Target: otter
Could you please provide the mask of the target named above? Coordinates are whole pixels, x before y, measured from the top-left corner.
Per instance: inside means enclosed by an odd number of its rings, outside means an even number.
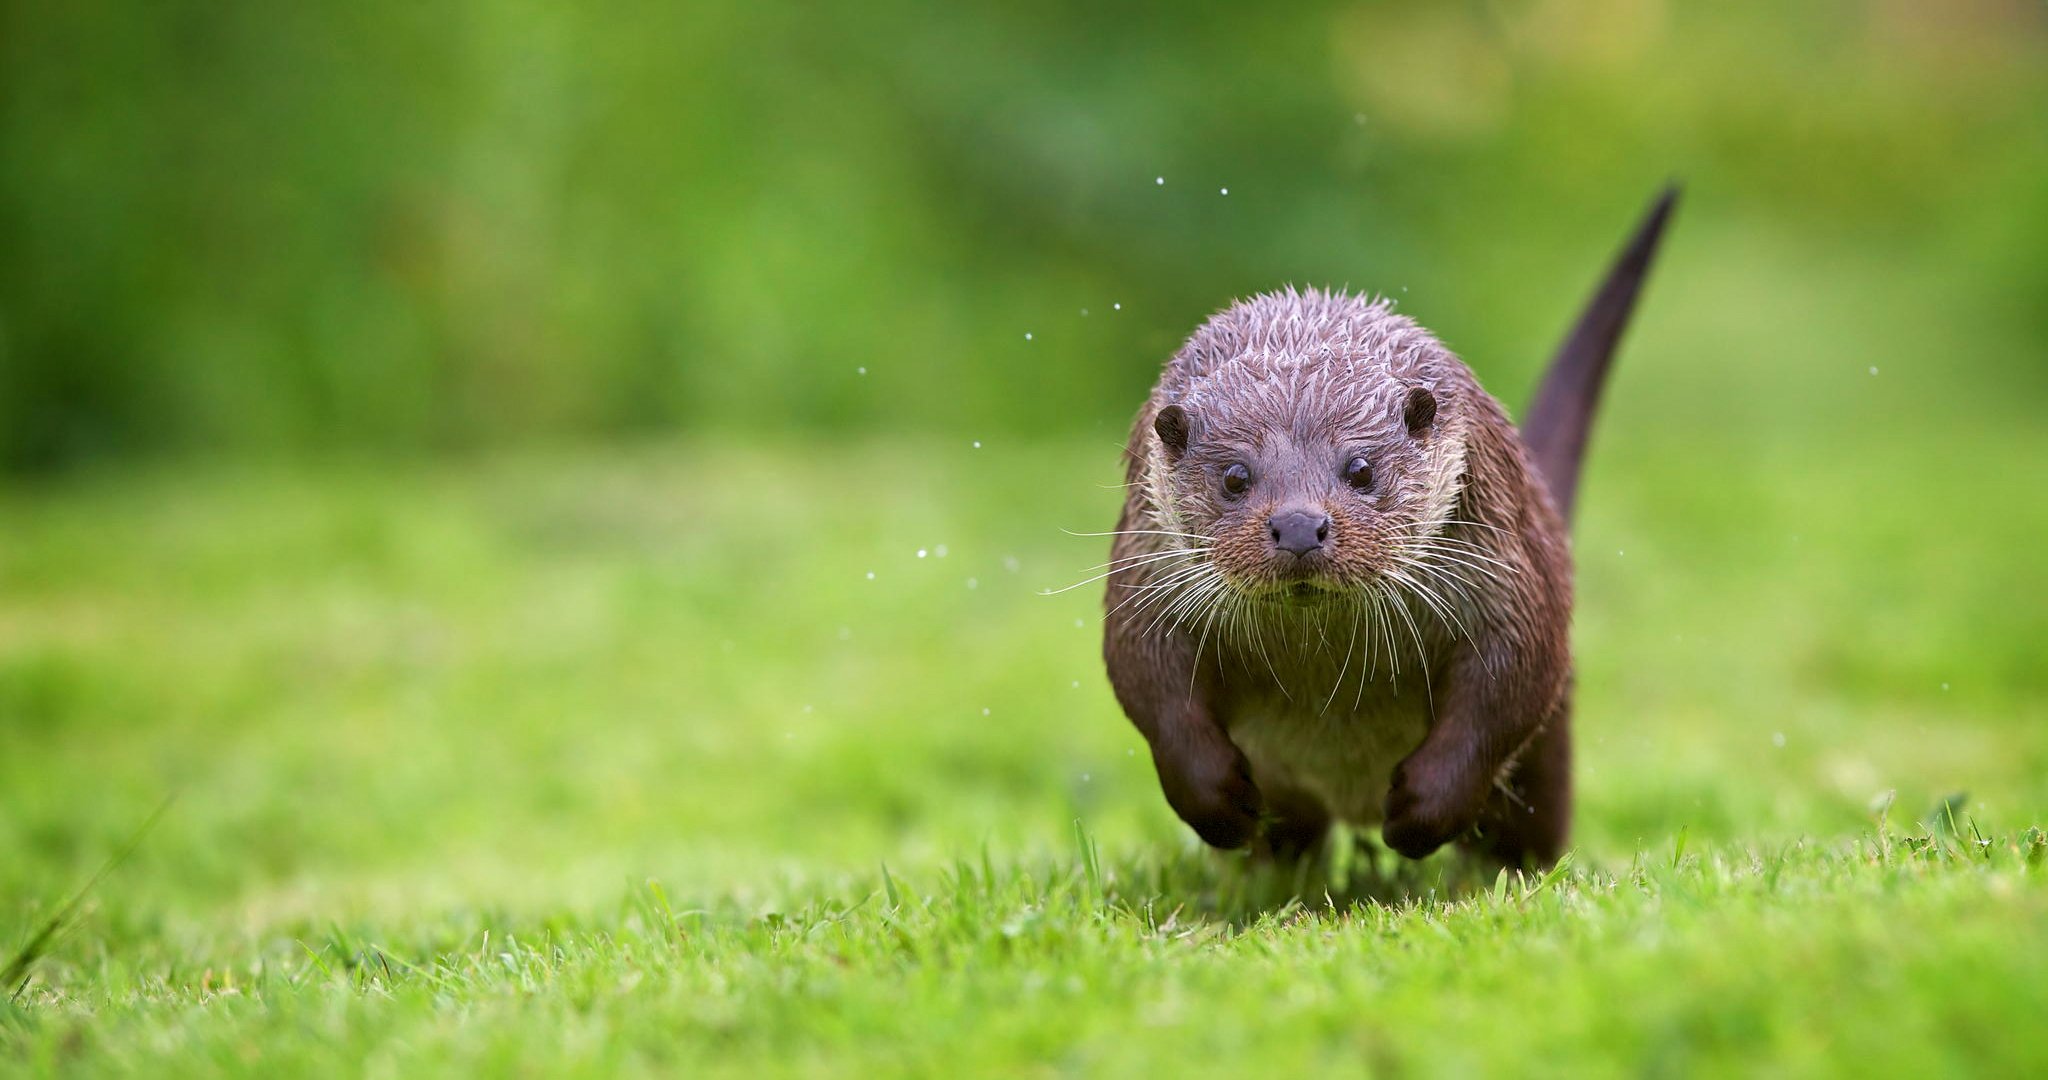
[[[1333,821],[1380,829],[1386,847],[1418,860],[1450,842],[1509,866],[1549,866],[1564,850],[1570,823],[1573,566],[1567,536],[1587,434],[1607,370],[1677,197],[1675,186],[1658,195],[1550,365],[1520,431],[1463,361],[1388,301],[1317,289],[1287,289],[1237,302],[1203,324],[1168,362],[1127,441],[1127,494],[1108,563],[1104,655],[1117,701],[1145,739],[1169,806],[1208,844],[1294,858],[1318,848]]]

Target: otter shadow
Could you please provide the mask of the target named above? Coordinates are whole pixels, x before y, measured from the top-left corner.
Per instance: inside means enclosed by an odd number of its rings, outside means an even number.
[[[1124,905],[1184,923],[1192,919],[1244,929],[1268,918],[1303,912],[1337,913],[1360,907],[1400,908],[1420,903],[1455,901],[1490,889],[1500,867],[1452,852],[1419,862],[1403,859],[1361,837],[1336,834],[1314,851],[1287,862],[1255,854],[1192,850],[1123,867],[1112,890]]]

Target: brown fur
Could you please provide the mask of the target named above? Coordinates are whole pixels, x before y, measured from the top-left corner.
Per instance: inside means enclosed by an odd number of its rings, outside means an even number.
[[[1214,317],[1172,359],[1135,425],[1128,447],[1130,492],[1114,547],[1104,654],[1119,702],[1149,742],[1168,802],[1208,843],[1233,848],[1259,841],[1282,855],[1312,847],[1331,818],[1381,825],[1389,847],[1415,858],[1462,837],[1509,864],[1553,861],[1565,841],[1570,799],[1567,737],[1571,571],[1564,528],[1505,413],[1449,350],[1386,303],[1314,290],[1257,296]],[[1279,549],[1268,522],[1276,512],[1308,510],[1329,516],[1325,546],[1300,556]],[[1218,479],[1233,463],[1246,465],[1252,484],[1233,499]],[[1357,491],[1342,475],[1353,456],[1370,462],[1373,484]],[[1411,431],[1414,401],[1433,398],[1435,415]]]
[[[1290,857],[1315,847],[1333,819],[1379,825],[1390,848],[1418,859],[1455,839],[1510,865],[1551,864],[1561,853],[1569,831],[1572,570],[1566,534],[1584,451],[1602,385],[1678,195],[1672,186],[1655,199],[1544,375],[1525,436],[1442,343],[1384,302],[1313,290],[1256,296],[1213,317],[1172,357],[1135,424],[1127,447],[1129,492],[1113,546],[1104,649],[1114,691],[1148,743],[1169,805],[1209,843]]]

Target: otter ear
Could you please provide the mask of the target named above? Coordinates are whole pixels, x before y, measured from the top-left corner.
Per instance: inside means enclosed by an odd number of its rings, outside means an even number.
[[[1419,436],[1430,427],[1437,415],[1437,401],[1431,391],[1423,387],[1416,387],[1409,392],[1404,407],[1404,422],[1410,435]]]
[[[1153,426],[1170,459],[1177,459],[1187,448],[1191,433],[1192,421],[1187,411],[1180,404],[1166,405],[1156,414]]]

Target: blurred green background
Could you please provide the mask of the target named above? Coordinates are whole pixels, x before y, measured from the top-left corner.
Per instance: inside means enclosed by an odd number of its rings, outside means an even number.
[[[716,429],[724,437],[877,431],[1042,437],[1119,430],[1177,340],[1228,298],[1290,282],[1341,284],[1392,295],[1468,357],[1512,404],[1637,206],[1668,176],[1690,189],[1617,421],[1638,424],[1680,402],[1725,434],[1825,417],[2024,414],[2043,399],[2048,307],[2048,16],[2034,0],[1682,4],[1651,0],[1559,0],[1522,4],[1087,5],[419,4],[7,4],[0,30],[0,464],[17,473],[176,454],[389,455]],[[1875,364],[1893,377],[1874,389],[1852,379]]]

